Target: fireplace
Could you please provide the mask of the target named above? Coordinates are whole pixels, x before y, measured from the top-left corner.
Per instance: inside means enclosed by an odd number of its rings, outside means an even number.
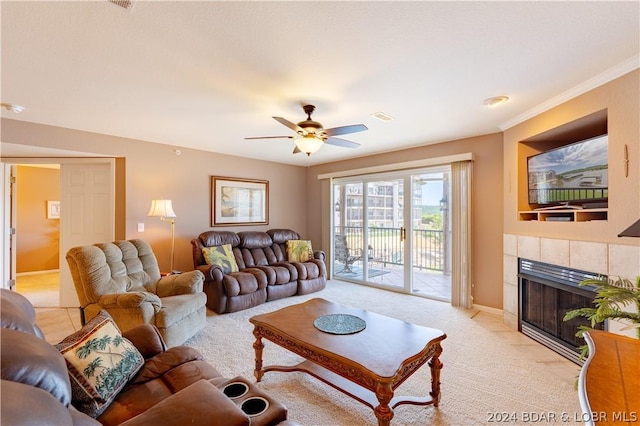
[[[574,336],[581,325],[590,326],[590,322],[583,318],[575,318],[569,321],[562,321],[566,312],[580,307],[592,307],[595,294],[595,287],[589,286],[579,286],[580,281],[596,277],[600,274],[572,269],[561,266],[519,258],[518,263],[518,274],[519,314],[518,327],[519,331],[560,354],[579,365],[584,361],[579,359],[580,347],[585,344],[584,339]]]

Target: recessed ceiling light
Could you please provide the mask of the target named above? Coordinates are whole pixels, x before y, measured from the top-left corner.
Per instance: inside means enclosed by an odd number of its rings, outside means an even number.
[[[505,96],[498,96],[494,97],[488,98],[483,101],[484,106],[494,107],[506,103],[509,99],[509,97]]]
[[[1,106],[11,112],[18,114],[24,111],[25,109],[25,107],[18,105],[14,104],[2,103]]]
[[[383,112],[377,112],[371,115],[371,116],[381,121],[388,122],[386,121],[390,121],[394,119],[395,118]]]

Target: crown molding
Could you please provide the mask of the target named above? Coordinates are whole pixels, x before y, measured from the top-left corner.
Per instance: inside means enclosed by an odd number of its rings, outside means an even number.
[[[515,117],[499,126],[502,131],[506,130],[553,108],[576,97],[607,83],[640,67],[640,53],[582,83],[539,105],[526,112]]]

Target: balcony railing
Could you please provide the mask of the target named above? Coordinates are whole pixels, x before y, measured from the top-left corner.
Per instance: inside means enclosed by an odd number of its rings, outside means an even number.
[[[443,241],[444,236],[442,230],[421,230],[417,229],[412,232],[414,245],[412,266],[421,270],[444,271],[445,257]],[[370,262],[395,265],[404,265],[403,245],[400,238],[400,228],[387,228],[369,227],[368,231],[368,248],[367,253]],[[335,235],[345,234],[347,240],[347,244],[353,254],[360,252],[363,246],[363,240],[362,227],[335,227]]]

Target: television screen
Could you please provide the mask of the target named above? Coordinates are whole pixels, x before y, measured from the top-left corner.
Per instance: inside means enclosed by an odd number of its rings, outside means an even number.
[[[546,151],[527,158],[528,176],[528,198],[530,204],[547,205],[576,204],[594,202],[603,202],[608,200],[608,135],[603,135]]]

